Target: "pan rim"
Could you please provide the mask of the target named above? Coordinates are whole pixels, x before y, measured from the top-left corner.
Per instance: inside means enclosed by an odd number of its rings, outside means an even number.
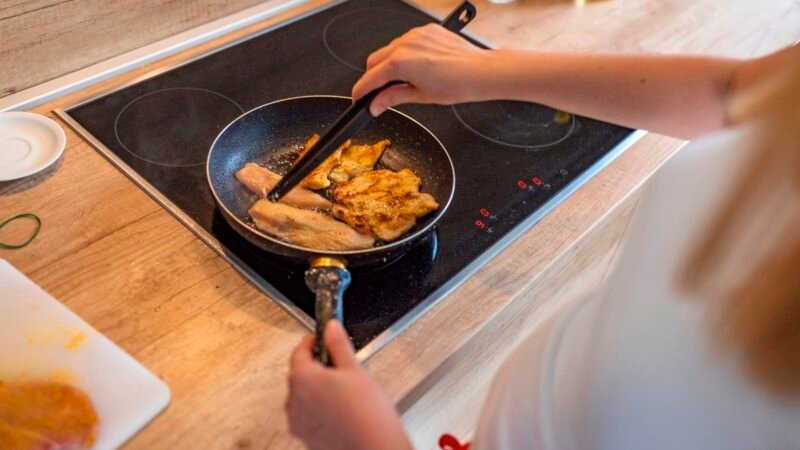
[[[436,135],[416,119],[404,113],[393,108],[386,110],[399,115],[412,122],[430,135],[440,147],[448,161],[452,178],[451,189],[447,200],[428,225],[401,239],[390,243],[368,249],[339,251],[314,249],[292,244],[271,236],[248,224],[231,212],[218,195],[212,182],[210,170],[210,162],[217,142],[230,127],[249,114],[263,108],[276,104],[289,101],[310,98],[332,98],[348,100],[352,101],[352,97],[323,94],[312,94],[279,99],[253,108],[241,114],[225,126],[218,134],[212,143],[206,161],[206,180],[217,205],[223,212],[226,217],[233,220],[253,233],[258,237],[287,248],[314,255],[330,255],[344,257],[362,255],[380,252],[402,246],[412,241],[427,232],[436,225],[448,209],[454,197],[456,182],[456,176],[453,161],[446,148]]]

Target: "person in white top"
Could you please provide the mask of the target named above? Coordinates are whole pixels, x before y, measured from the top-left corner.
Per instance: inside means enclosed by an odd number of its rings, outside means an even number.
[[[409,82],[381,93],[370,106],[374,116],[400,103],[451,103],[503,99],[532,101],[593,118],[695,140],[664,165],[647,185],[618,265],[603,289],[546,321],[514,351],[497,374],[483,410],[471,448],[475,450],[528,449],[800,449],[800,48],[795,47],[749,61],[683,56],[569,55],[480,49],[435,25],[415,29],[368,57],[366,72],[352,90],[355,99],[393,79]],[[358,364],[343,327],[333,321],[325,337],[335,365],[327,368],[312,359],[312,337],[305,339],[292,355],[287,412],[291,431],[311,449],[407,449],[412,447],[394,406]]]

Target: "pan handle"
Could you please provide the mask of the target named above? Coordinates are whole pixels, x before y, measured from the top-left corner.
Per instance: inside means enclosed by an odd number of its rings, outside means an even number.
[[[305,273],[305,280],[308,287],[316,295],[315,310],[316,321],[315,340],[313,350],[315,358],[325,365],[331,366],[332,362],[324,342],[324,330],[328,322],[332,319],[343,321],[342,304],[344,293],[352,280],[344,262],[338,259],[325,257],[312,259],[311,266]]]
[[[460,32],[463,28],[473,20],[477,14],[477,9],[470,1],[465,0],[443,20],[440,22],[441,26],[448,30],[456,33]]]

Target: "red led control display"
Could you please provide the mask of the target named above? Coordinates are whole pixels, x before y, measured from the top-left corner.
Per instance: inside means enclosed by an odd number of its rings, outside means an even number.
[[[537,188],[541,188],[545,190],[551,190],[551,185],[543,181],[538,177],[534,176],[528,181],[522,179],[518,180],[516,184],[519,189],[524,190],[531,192],[535,192]]]
[[[493,228],[490,223],[497,220],[497,216],[491,213],[491,211],[486,208],[482,208],[477,211],[481,218],[474,221],[475,226],[481,230],[488,233],[492,233],[495,232]]]
[[[538,176],[530,176],[516,181],[516,185],[519,190],[525,191],[531,193],[535,193],[540,190],[547,191],[551,189],[551,185]],[[478,229],[488,233],[492,233],[495,231],[491,224],[499,218],[487,208],[481,208],[477,211],[478,216],[473,223]]]

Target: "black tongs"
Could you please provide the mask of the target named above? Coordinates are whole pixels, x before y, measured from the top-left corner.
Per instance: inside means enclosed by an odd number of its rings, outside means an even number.
[[[369,93],[353,103],[328,129],[311,149],[297,161],[266,196],[270,201],[276,202],[302,181],[309,174],[324,161],[349,138],[370,123],[374,118],[370,112],[369,107],[378,94],[385,89],[392,86],[405,83],[402,81],[391,81]],[[440,24],[445,29],[457,33],[473,20],[476,15],[476,9],[474,5],[466,0],[462,4],[448,15]]]

